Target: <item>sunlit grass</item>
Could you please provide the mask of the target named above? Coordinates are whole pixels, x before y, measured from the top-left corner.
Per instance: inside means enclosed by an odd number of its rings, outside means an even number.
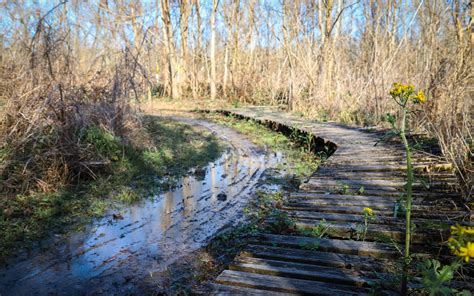
[[[307,177],[314,173],[320,164],[320,159],[315,154],[308,151],[284,135],[274,131],[252,120],[242,120],[231,116],[227,116],[216,114],[210,114],[209,117],[220,124],[231,127],[248,136],[255,144],[269,149],[272,151],[281,151],[284,155],[285,161],[278,165],[278,169],[284,169],[298,177]]]

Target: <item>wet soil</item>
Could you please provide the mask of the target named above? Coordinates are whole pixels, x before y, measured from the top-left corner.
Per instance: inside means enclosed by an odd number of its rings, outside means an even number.
[[[174,119],[211,130],[218,137],[229,145],[227,151],[218,159],[199,171],[194,170],[179,180],[178,186],[167,192],[161,193],[125,208],[118,213],[110,211],[107,215],[88,226],[83,231],[64,237],[55,237],[41,243],[41,247],[22,254],[0,270],[0,295],[21,295],[106,294],[138,294],[153,290],[153,276],[162,273],[167,267],[202,247],[220,230],[241,220],[243,207],[256,189],[258,182],[265,170],[276,166],[281,160],[281,154],[267,154],[240,134],[229,128],[205,121],[196,119],[174,117]]]

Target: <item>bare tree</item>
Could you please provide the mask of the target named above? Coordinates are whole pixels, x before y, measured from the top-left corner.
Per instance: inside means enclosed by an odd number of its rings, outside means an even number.
[[[211,62],[210,71],[210,94],[211,100],[216,100],[217,90],[216,83],[217,79],[216,68],[216,17],[219,0],[213,0],[212,5],[212,9],[210,19],[211,34],[210,41],[210,64]]]
[[[189,83],[188,74],[189,70],[188,69],[189,65],[188,56],[188,42],[189,28],[190,6],[190,0],[179,0],[179,6],[180,12],[179,23],[181,36],[180,41],[180,53],[181,51],[180,58],[180,65],[179,70],[180,82],[185,85]]]
[[[169,0],[160,0],[161,7],[163,26],[163,32],[166,52],[168,68],[169,78],[169,83],[171,91],[171,96],[174,100],[181,96],[180,89],[177,72],[176,54],[174,44],[174,38],[173,29],[171,21]]]

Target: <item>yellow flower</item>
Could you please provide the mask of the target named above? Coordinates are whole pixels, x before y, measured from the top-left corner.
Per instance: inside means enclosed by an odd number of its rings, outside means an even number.
[[[451,234],[453,235],[457,234],[461,234],[461,228],[463,227],[458,224],[455,225],[450,227],[451,229]]]
[[[391,90],[390,91],[390,95],[394,97],[396,97],[400,95],[402,93],[403,89],[403,85],[400,83],[394,83]]]
[[[456,255],[462,258],[467,262],[469,262],[470,258],[474,257],[474,243],[472,242],[468,242],[466,247],[460,247],[458,252],[456,252]]]
[[[422,103],[427,100],[426,99],[423,92],[419,92],[415,95],[413,95],[415,91],[415,86],[412,84],[405,85],[401,83],[393,83],[392,88],[389,93],[393,98],[398,98],[403,100],[404,101],[409,100],[407,99],[411,98],[415,101],[414,102],[418,103],[418,102]]]
[[[466,234],[470,234],[470,235],[474,234],[474,227],[466,226],[462,226],[458,224],[454,225],[456,226],[451,226],[451,233],[454,235],[461,235],[461,236]]]
[[[418,91],[416,95],[413,98],[414,103],[418,103],[422,104],[426,102],[426,97],[423,91]]]
[[[363,209],[363,213],[369,216],[373,216],[374,214],[373,209],[369,208],[370,207],[366,207]]]

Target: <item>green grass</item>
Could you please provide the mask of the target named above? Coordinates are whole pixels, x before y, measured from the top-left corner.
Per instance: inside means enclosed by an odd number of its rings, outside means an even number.
[[[280,151],[284,153],[285,161],[279,165],[279,169],[285,169],[301,178],[307,177],[314,173],[320,164],[320,159],[310,152],[304,147],[294,142],[289,138],[282,134],[274,131],[252,120],[244,120],[229,116],[213,113],[208,115],[210,119],[220,124],[231,127],[246,135],[248,135],[253,142],[258,145],[269,149],[273,151]]]
[[[156,117],[148,117],[145,121],[143,138],[148,140],[145,146],[136,148],[123,144],[119,139],[93,125],[84,134],[85,140],[95,147],[97,153],[103,159],[110,159],[111,166],[107,172],[98,173],[94,180],[85,180],[77,184],[62,188],[55,192],[46,193],[38,192],[30,192],[14,195],[0,192],[0,261],[8,257],[14,248],[29,246],[32,242],[45,237],[52,231],[56,233],[80,229],[94,217],[100,217],[109,209],[123,207],[174,185],[177,179],[185,174],[193,167],[202,167],[219,156],[224,148],[210,132],[196,129],[188,125],[174,121],[160,119]],[[0,151],[0,158],[6,151]]]

